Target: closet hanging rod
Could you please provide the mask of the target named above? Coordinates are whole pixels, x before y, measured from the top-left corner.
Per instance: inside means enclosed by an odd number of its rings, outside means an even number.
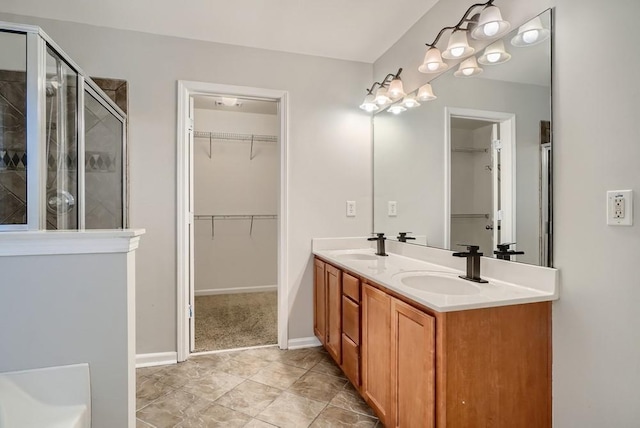
[[[488,214],[451,214],[451,218],[480,218],[489,219],[490,215]]]
[[[481,148],[465,147],[460,147],[456,148],[452,148],[452,152],[456,152],[475,153],[487,153],[489,149],[485,148]]]

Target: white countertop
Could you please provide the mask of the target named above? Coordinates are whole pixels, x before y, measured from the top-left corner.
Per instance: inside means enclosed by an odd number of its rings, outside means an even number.
[[[464,275],[465,258],[451,257],[451,251],[387,241],[387,256],[376,256],[371,244],[364,238],[339,238],[335,239],[313,239],[313,254],[336,266],[351,272],[396,292],[414,301],[439,312],[444,312],[558,300],[557,270],[555,269],[506,261],[485,257],[481,257],[481,277],[489,281],[485,284],[468,281],[473,290],[470,294],[445,294],[428,292],[407,286],[400,281],[404,277],[427,272],[434,272],[438,275],[456,278],[459,275]],[[356,260],[345,258],[345,254],[365,254],[370,260]],[[411,258],[401,253],[411,253]]]

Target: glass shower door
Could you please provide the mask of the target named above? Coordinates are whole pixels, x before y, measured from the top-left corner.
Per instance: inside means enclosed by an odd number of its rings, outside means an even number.
[[[27,225],[27,139],[26,135],[27,123],[26,105],[27,81],[27,39],[26,34],[13,33],[0,31],[0,46],[3,52],[0,56],[0,230],[25,229]]]
[[[123,155],[124,123],[115,115],[88,90],[84,93],[85,119],[85,229],[122,229],[124,224],[123,207],[124,195],[123,178]]]
[[[46,96],[46,161],[47,165],[46,190],[47,229],[53,230],[78,229],[78,168],[77,161],[78,155],[77,94],[78,74],[51,49],[47,47],[45,92]]]

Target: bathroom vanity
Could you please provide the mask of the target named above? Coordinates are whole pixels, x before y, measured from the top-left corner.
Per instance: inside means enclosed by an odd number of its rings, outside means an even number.
[[[314,332],[345,374],[387,427],[551,427],[551,301],[557,299],[556,270],[486,258],[481,259],[488,284],[477,284],[457,278],[463,271],[464,261],[452,257],[449,251],[391,242],[388,257],[377,256],[371,246],[363,239],[314,240]]]

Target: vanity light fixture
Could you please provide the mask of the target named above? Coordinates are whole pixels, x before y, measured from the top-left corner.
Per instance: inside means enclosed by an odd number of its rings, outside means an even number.
[[[490,4],[485,7],[480,14],[476,27],[473,29],[471,34],[474,39],[481,40],[491,39],[500,37],[508,32],[510,28],[510,23],[502,19],[501,13],[498,7]]]
[[[473,54],[475,51],[475,49],[469,46],[467,36],[467,30],[455,30],[450,37],[447,48],[446,50],[442,52],[442,57],[446,59],[458,59],[466,57]]]
[[[359,107],[363,110],[370,112],[377,111],[380,107],[390,103],[395,99],[401,98],[405,95],[400,75],[402,71],[401,67],[396,74],[389,73],[381,82],[374,82],[372,86],[367,90],[367,94],[363,102]]]
[[[376,92],[375,100],[374,100],[376,104],[381,106],[389,103],[393,100],[389,97],[387,89],[383,87],[380,87]]]
[[[511,59],[511,55],[507,53],[504,46],[504,42],[502,40],[498,40],[485,48],[483,55],[478,58],[478,63],[485,65],[495,65],[505,63]]]
[[[388,108],[388,110],[389,112],[394,114],[397,115],[407,110],[407,108],[402,105],[398,104],[396,104]]]
[[[398,77],[396,77],[390,82],[389,87],[387,91],[388,96],[392,99],[396,99],[405,96],[404,88],[401,80],[398,75]]]
[[[446,70],[449,66],[443,61],[441,52],[438,48],[434,47],[430,47],[427,51],[422,65],[419,66],[418,70],[422,73],[435,73]]]
[[[435,100],[437,97],[433,92],[432,86],[428,83],[426,83],[426,84],[420,87],[418,91],[417,98],[418,100],[423,101],[428,101]]]
[[[375,103],[375,98],[373,94],[368,94],[365,98],[363,102],[360,106],[360,108],[368,112],[373,112],[379,110],[379,106]]]
[[[420,103],[416,100],[415,95],[411,94],[407,95],[406,95],[402,102],[402,106],[408,109],[414,108],[420,106]]]
[[[517,35],[510,41],[513,46],[520,47],[532,46],[541,43],[549,38],[550,34],[550,30],[543,27],[540,17],[535,17],[535,18],[526,23],[520,27],[519,27]]]
[[[489,0],[484,3],[478,3],[470,6],[456,25],[442,28],[432,43],[425,44],[429,47],[419,71],[425,73],[433,73],[445,70],[448,66],[442,60],[442,58],[455,60],[467,57],[474,53],[475,49],[469,45],[466,33],[470,33],[472,38],[480,40],[487,40],[497,38],[507,33],[510,27],[509,22],[503,20],[499,8],[493,4],[495,0]],[[446,50],[440,53],[436,46],[443,34],[448,30],[452,31]],[[470,15],[478,8],[483,8],[481,12]]]
[[[475,56],[463,61],[460,65],[458,70],[454,74],[455,77],[470,77],[475,76],[483,72],[483,69],[479,67]]]

